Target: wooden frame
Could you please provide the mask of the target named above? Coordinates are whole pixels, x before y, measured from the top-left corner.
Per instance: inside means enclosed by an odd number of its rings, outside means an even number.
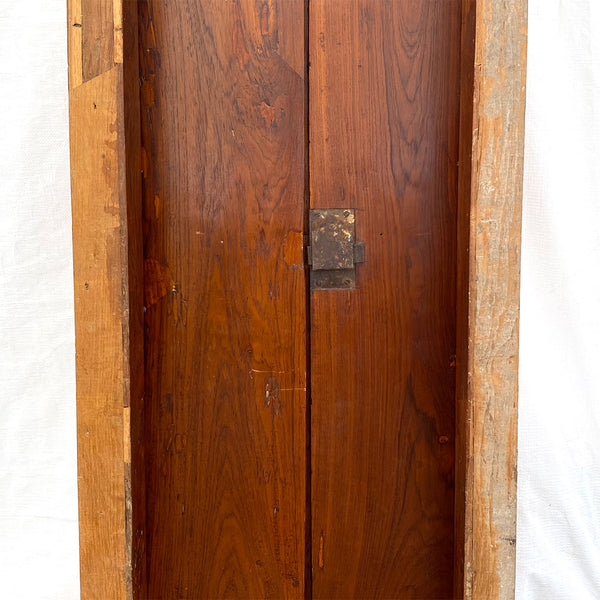
[[[141,438],[143,381],[143,335],[141,193],[139,142],[140,134],[138,71],[137,2],[133,0],[68,0],[69,97],[76,332],[76,363],[81,591],[82,598],[121,598],[143,597],[144,561],[135,569],[136,556],[143,554],[143,502],[133,507],[131,500],[133,486],[138,497],[143,497],[143,469],[132,470],[132,465],[143,465],[142,445],[130,442]]]
[[[143,372],[142,252],[139,131],[137,0],[68,0],[68,33],[77,374],[78,458],[82,598],[144,598],[144,534],[144,506],[132,506],[132,488],[139,499],[144,489],[143,469],[134,469],[143,463],[141,440]],[[457,434],[456,598],[496,600],[514,598],[515,567],[518,343],[520,242],[526,58],[527,0],[463,0],[461,139],[459,175],[459,245],[463,258],[458,265]]]
[[[457,533],[457,572],[464,567],[462,577],[456,577],[456,596],[467,599],[514,599],[516,544],[518,349],[521,225],[527,36],[527,0],[511,0],[501,3],[490,0],[463,0],[463,59],[459,185],[459,245],[463,250],[458,272],[457,440],[464,452],[457,452]]]

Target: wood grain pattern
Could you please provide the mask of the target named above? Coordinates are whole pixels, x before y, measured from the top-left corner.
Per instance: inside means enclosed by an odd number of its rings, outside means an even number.
[[[124,404],[126,397],[127,359],[123,344],[123,329],[126,318],[126,303],[121,291],[127,287],[127,259],[122,250],[122,237],[126,220],[120,187],[125,174],[119,167],[119,146],[123,144],[117,124],[117,92],[121,69],[116,67],[70,91],[72,212],[74,244],[75,322],[77,361],[77,408],[81,590],[82,598],[127,598],[128,569],[125,540],[126,517],[125,502],[125,457]]]
[[[469,288],[470,260],[469,245],[470,235],[471,195],[471,167],[473,132],[473,95],[476,11],[476,0],[462,0],[461,49],[461,80],[458,187],[457,236],[457,338],[456,383],[456,426],[455,497],[454,598],[464,598],[465,586],[465,529],[467,517],[467,477],[472,472],[468,467],[472,454],[470,443],[471,430],[468,389],[469,310]]]
[[[135,589],[143,596],[144,568],[133,564],[137,555],[143,554],[143,535],[132,533],[144,530],[144,501],[133,504],[132,497],[144,499],[143,447],[140,443],[143,408],[143,342],[141,188],[139,151],[140,131],[138,80],[137,8],[134,2],[111,2],[109,14],[79,0],[71,0],[68,5],[71,160],[76,338],[79,499],[81,586],[82,598],[131,598]],[[115,28],[118,34],[108,36],[120,45],[117,53],[111,44],[95,43],[99,31],[105,38]],[[97,57],[94,69],[82,62],[85,55]]]
[[[366,263],[357,268],[357,291],[313,291],[311,302],[312,477],[313,563],[313,598],[451,598],[453,588],[454,408],[456,321],[455,308],[459,69],[461,2],[354,0],[348,2],[313,0],[310,4],[310,161],[311,207],[356,208],[356,238],[366,243]]]
[[[303,37],[304,7],[303,0],[256,1],[184,0],[177,2],[141,2],[144,184],[146,347],[146,434],[148,595],[152,598],[304,598],[306,458],[306,385],[305,278],[302,255],[305,107],[303,78],[304,46],[297,41],[299,25]]]
[[[69,90],[78,86],[82,83],[82,46],[83,42],[82,35],[82,11],[81,0],[67,0],[67,32],[68,68]]]
[[[82,598],[146,598],[147,564],[156,587],[172,585],[165,597],[205,597],[183,589],[186,578],[211,582],[202,590],[223,596],[300,597],[303,591],[304,447],[304,316],[291,312],[292,300],[302,295],[302,208],[290,199],[302,195],[302,77],[304,70],[303,9],[298,2],[160,2],[160,11],[175,10],[157,45],[151,7],[142,2],[145,202],[147,324],[160,342],[148,349],[151,412],[143,422],[141,216],[136,20],[137,2],[68,0],[68,32],[77,364],[78,454]],[[451,563],[435,559],[451,547],[451,438],[431,440],[452,421],[442,396],[418,392],[450,379],[445,363],[452,317],[443,311],[432,321],[422,315],[451,293],[449,283],[435,296],[426,282],[450,265],[444,214],[427,200],[439,194],[452,201],[455,122],[443,132],[443,111],[453,112],[456,56],[452,52],[459,22],[451,2],[314,1],[311,24],[330,23],[329,35],[312,34],[313,74],[327,76],[311,93],[313,206],[358,207],[358,238],[367,241],[367,263],[359,268],[359,291],[313,298],[316,418],[323,410],[313,449],[316,518],[313,530],[315,598],[333,589],[379,597],[413,597],[419,592],[405,586],[412,573],[427,564],[434,586],[446,593]],[[525,70],[526,1],[463,0],[458,261],[457,427],[455,597],[497,599],[514,598],[518,282]],[[165,442],[171,459],[154,452],[149,458],[150,520],[164,541],[163,556],[145,552],[144,443]],[[184,494],[199,491],[194,518],[184,518],[189,505],[167,495],[171,466],[188,478]],[[188,398],[188,416],[173,403],[172,388]],[[196,522],[212,545],[194,546]],[[394,272],[409,273],[405,286],[393,287]],[[176,429],[200,423],[203,427],[184,438]],[[198,226],[209,224],[209,238],[197,244]],[[223,297],[234,288],[247,294],[226,304]],[[334,389],[325,370],[334,368],[342,383]],[[171,360],[159,353],[163,339],[171,344]],[[371,332],[365,324],[375,309],[380,312]],[[431,545],[414,541],[435,533],[440,534]],[[399,326],[394,330],[380,324],[384,315]],[[252,383],[236,380],[242,365]],[[426,151],[425,137],[432,133],[437,142]],[[233,351],[247,342],[251,357]],[[334,475],[352,464],[350,478]],[[373,397],[381,418],[365,403]],[[434,457],[428,468],[418,460],[421,456]],[[257,549],[268,558],[251,563]],[[477,54],[474,60],[470,41],[477,36]],[[406,426],[419,436],[397,435]],[[201,282],[190,291],[196,268]],[[209,465],[212,475],[197,470],[200,464]],[[353,344],[366,360],[349,353]],[[428,351],[421,341],[438,340]],[[217,384],[204,375],[219,372]],[[197,7],[211,15],[200,21]],[[394,456],[408,466],[398,471]],[[402,529],[411,518],[418,528]],[[290,356],[277,354],[286,343]],[[395,501],[386,513],[384,498]]]
[[[113,8],[113,0],[79,0],[81,8],[82,21],[82,78],[84,82],[110,69],[115,63],[114,46],[114,22],[115,12]]]
[[[521,213],[525,100],[527,16],[527,0],[511,0],[501,3],[490,0],[477,0],[471,179],[468,354],[467,417],[469,428],[466,485],[465,560],[465,599],[511,600],[515,590],[518,353]]]
[[[123,329],[123,343],[126,360],[127,387],[123,405],[129,408],[129,421],[124,430],[125,442],[129,449],[129,460],[125,463],[126,515],[126,535],[125,544],[130,575],[127,583],[133,598],[146,598],[145,521],[146,494],[144,450],[144,353],[143,254],[141,145],[141,126],[139,82],[139,50],[137,2],[129,0],[115,2],[115,40],[120,40],[121,48],[114,56],[123,60],[123,78],[122,89],[118,89],[119,114],[123,116],[118,123],[123,132],[124,146],[119,147],[119,162],[125,169],[125,186],[121,188],[122,197],[126,198],[126,232],[122,237],[122,244],[127,250],[127,287],[122,291],[128,301],[125,325]]]

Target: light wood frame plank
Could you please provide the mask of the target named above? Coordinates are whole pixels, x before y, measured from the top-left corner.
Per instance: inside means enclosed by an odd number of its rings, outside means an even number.
[[[122,598],[143,597],[144,571],[144,502],[132,505],[132,488],[138,498],[143,498],[143,448],[140,442],[143,413],[143,343],[141,193],[137,20],[137,2],[133,0],[68,0],[69,97],[76,335],[78,458],[81,589],[82,598]]]
[[[458,275],[457,438],[460,445],[457,461],[456,596],[468,600],[510,600],[515,595],[518,357],[521,225],[525,100],[527,23],[527,0],[463,0],[463,64],[461,114],[461,139],[459,177],[459,246],[465,259],[459,262]]]

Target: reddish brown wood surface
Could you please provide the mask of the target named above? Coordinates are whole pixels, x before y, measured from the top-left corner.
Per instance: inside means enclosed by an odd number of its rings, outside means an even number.
[[[469,295],[470,255],[469,251],[471,206],[471,156],[473,144],[473,82],[475,70],[474,64],[476,0],[462,0],[461,53],[461,85],[458,186],[457,251],[457,300],[456,423],[455,500],[455,555],[454,598],[465,598],[465,549],[467,517],[467,484],[468,464],[472,457],[468,383],[469,315]]]
[[[140,2],[140,20],[143,67],[142,108],[145,237],[146,413],[147,539],[148,597],[157,598],[303,598],[304,590],[306,475],[306,304],[302,249],[305,137],[303,0],[276,0],[271,2],[207,0]]]
[[[115,32],[122,35],[115,35],[115,56],[123,55],[123,88],[118,90],[119,101],[122,105],[122,126],[124,130],[124,146],[119,149],[125,155],[118,158],[126,164],[126,179],[120,193],[127,200],[126,229],[123,233],[122,243],[127,249],[127,285],[122,292],[127,300],[127,327],[123,328],[123,346],[127,353],[128,369],[125,388],[129,399],[125,413],[125,443],[126,459],[125,463],[126,521],[126,554],[129,570],[127,584],[130,598],[146,598],[145,521],[146,495],[144,456],[144,378],[143,243],[141,155],[140,151],[141,129],[139,83],[139,48],[137,2],[126,0],[122,3],[122,12],[114,7]]]
[[[313,599],[322,598],[452,598],[453,568],[456,298],[456,228],[461,6],[459,1],[401,0],[313,0],[310,4],[310,183],[312,207],[356,208],[356,237],[366,244],[366,263],[358,267],[356,291],[314,291],[311,300],[312,490]]]

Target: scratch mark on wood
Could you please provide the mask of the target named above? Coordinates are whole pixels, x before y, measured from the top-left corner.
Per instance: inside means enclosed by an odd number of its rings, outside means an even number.
[[[321,532],[319,540],[319,549],[318,560],[319,568],[322,569],[324,568],[324,535],[322,531]]]

